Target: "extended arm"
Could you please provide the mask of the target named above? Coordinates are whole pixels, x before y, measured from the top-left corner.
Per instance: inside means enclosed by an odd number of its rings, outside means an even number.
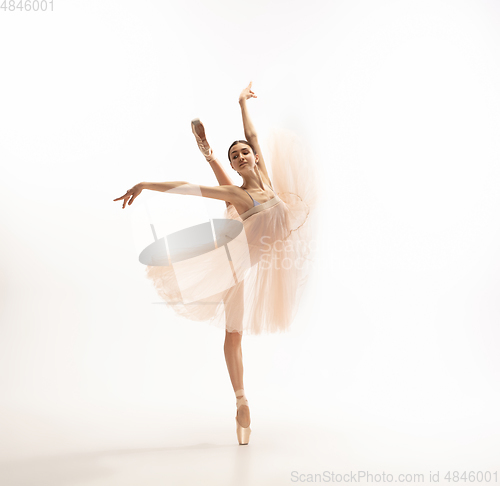
[[[174,182],[142,182],[141,184],[143,189],[148,189],[163,192],[169,192],[177,194],[192,195],[205,197],[232,202],[234,199],[235,191],[233,190],[233,186],[216,186],[216,187],[200,185],[181,181],[176,181]]]
[[[137,184],[126,192],[122,197],[114,199],[114,201],[123,200],[123,207],[124,209],[128,201],[129,206],[144,189],[148,189],[163,192],[170,192],[178,194],[191,195],[199,196],[226,201],[234,205],[238,200],[238,195],[236,186],[229,185],[216,187],[200,185],[182,181],[176,181],[172,182],[142,182]]]

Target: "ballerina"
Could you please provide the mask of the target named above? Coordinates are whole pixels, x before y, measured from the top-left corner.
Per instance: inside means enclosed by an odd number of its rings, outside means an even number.
[[[245,139],[233,142],[227,151],[231,168],[241,176],[244,183],[240,186],[235,185],[213,152],[207,140],[204,127],[199,119],[192,120],[191,124],[199,149],[210,164],[219,184],[215,187],[192,184],[184,181],[168,182],[140,182],[114,201],[124,200],[122,208],[132,204],[144,189],[205,197],[226,201],[225,218],[242,222],[246,240],[246,253],[239,251],[237,246],[230,247],[232,272],[222,273],[220,258],[202,265],[194,258],[183,261],[174,270],[173,266],[146,266],[146,274],[153,282],[158,293],[174,311],[190,320],[209,322],[225,329],[224,354],[230,378],[237,401],[236,429],[239,444],[248,444],[250,433],[250,412],[243,385],[242,338],[243,333],[253,334],[283,332],[289,329],[297,311],[299,301],[309,273],[306,263],[310,261],[308,244],[311,240],[310,213],[315,205],[316,187],[312,171],[304,166],[305,162],[296,148],[295,139],[281,134],[273,147],[271,161],[275,187],[271,181],[255,129],[250,119],[246,103],[249,98],[256,98],[251,82],[239,95]],[[208,297],[197,299],[194,305],[182,304],[182,296],[199,294],[201,288],[225,288]],[[237,270],[243,267],[249,254],[251,266],[244,272]],[[184,287],[181,293],[178,281],[181,275]]]

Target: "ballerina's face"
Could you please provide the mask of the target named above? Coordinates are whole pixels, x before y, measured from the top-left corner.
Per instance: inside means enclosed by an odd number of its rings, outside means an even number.
[[[236,143],[231,149],[230,155],[231,159],[231,165],[236,171],[240,172],[243,170],[253,170],[255,166],[258,161],[258,154],[254,156],[252,149],[248,145],[241,143]]]

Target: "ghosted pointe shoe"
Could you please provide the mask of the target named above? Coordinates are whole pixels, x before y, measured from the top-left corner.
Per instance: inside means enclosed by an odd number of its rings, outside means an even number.
[[[196,118],[191,121],[192,132],[195,136],[198,146],[201,152],[209,162],[214,159],[213,152],[206,139],[205,130],[203,125],[200,119]]]
[[[249,424],[247,427],[242,427],[238,420],[238,410],[242,407],[248,407],[248,401],[244,394],[244,390],[240,389],[235,392],[237,399],[237,416],[235,417],[236,421],[236,426],[237,438],[240,445],[248,445],[251,431]],[[238,394],[240,396],[238,399]]]

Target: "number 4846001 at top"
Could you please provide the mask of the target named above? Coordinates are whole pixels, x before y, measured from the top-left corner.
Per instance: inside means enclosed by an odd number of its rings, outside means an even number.
[[[4,0],[0,6],[0,10],[13,12],[14,11],[53,11],[53,0],[13,0]]]

